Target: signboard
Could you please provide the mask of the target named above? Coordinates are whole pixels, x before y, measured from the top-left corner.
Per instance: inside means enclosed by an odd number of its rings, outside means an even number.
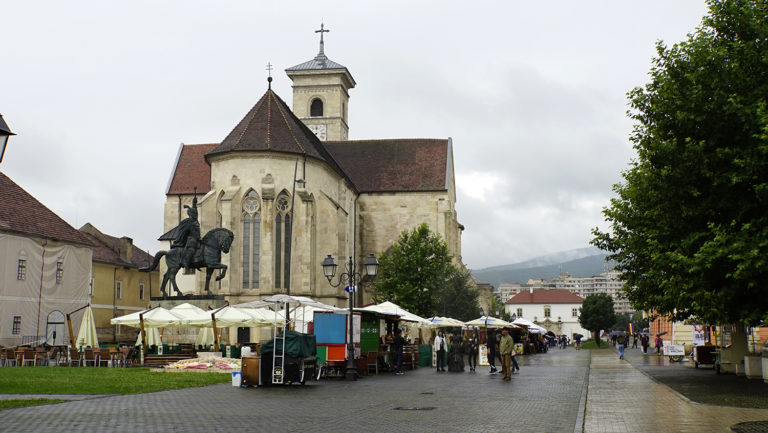
[[[478,365],[487,366],[489,365],[488,358],[488,349],[487,345],[480,345],[479,348],[479,356]]]
[[[349,293],[353,293],[356,292],[356,286],[346,286],[344,290]]]
[[[692,334],[693,346],[705,345],[705,333],[703,325],[692,325]]]
[[[663,354],[666,356],[685,356],[685,346],[681,345],[665,344],[663,350]]]

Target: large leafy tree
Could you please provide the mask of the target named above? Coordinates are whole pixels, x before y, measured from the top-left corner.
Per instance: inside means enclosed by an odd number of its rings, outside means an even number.
[[[392,247],[379,258],[380,265],[378,276],[373,288],[374,299],[378,302],[389,300],[418,315],[429,317],[442,310],[441,293],[452,272],[451,256],[446,243],[436,234],[431,231],[425,223],[409,231],[403,231]]]
[[[449,271],[448,277],[443,286],[440,296],[440,305],[438,307],[438,315],[452,318],[464,321],[468,321],[478,317],[478,291],[468,271],[455,266],[451,265]]]
[[[616,316],[614,310],[613,298],[607,294],[588,295],[585,299],[580,310],[579,321],[583,328],[592,331],[599,347],[600,341],[599,334],[600,330],[608,330],[616,321]]]
[[[708,0],[709,12],[698,29],[684,41],[669,48],[659,42],[648,84],[630,92],[630,116],[636,121],[632,138],[637,157],[623,174],[623,182],[613,186],[617,196],[603,212],[611,227],[608,233],[594,229],[594,244],[609,252],[626,282],[625,293],[635,307],[680,319],[695,316],[710,323],[729,322],[755,323],[768,318],[768,78],[768,1]]]

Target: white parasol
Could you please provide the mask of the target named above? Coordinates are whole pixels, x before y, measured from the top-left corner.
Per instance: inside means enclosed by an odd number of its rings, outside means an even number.
[[[99,344],[92,310],[89,305],[85,310],[78,333],[76,342],[76,346],[79,350],[85,347],[97,348]]]

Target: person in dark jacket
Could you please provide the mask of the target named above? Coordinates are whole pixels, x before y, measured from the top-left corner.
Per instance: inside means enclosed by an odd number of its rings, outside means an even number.
[[[467,339],[467,345],[468,361],[471,373],[476,371],[479,347],[479,341],[478,337],[477,332],[473,332]]]
[[[498,340],[494,330],[489,330],[487,337],[487,348],[488,360],[490,367],[490,374],[497,374],[497,369],[495,365],[495,360],[497,357],[498,352],[497,350]]]
[[[395,369],[395,374],[400,375],[404,374],[402,370],[403,353],[403,349],[405,344],[405,340],[402,336],[402,332],[400,328],[396,328],[395,332],[395,336],[393,340],[393,345],[395,353],[396,360]]]

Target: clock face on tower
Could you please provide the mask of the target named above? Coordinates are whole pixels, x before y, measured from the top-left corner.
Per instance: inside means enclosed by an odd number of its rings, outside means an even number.
[[[308,125],[308,128],[321,140],[325,141],[327,136],[326,133],[326,125],[324,124],[320,124],[318,125]]]

